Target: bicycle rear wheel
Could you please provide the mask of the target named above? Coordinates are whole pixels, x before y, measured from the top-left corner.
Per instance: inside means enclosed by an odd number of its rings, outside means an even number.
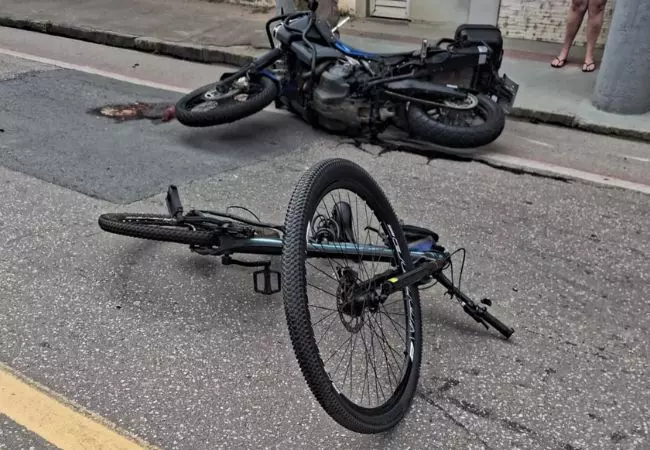
[[[178,224],[171,217],[163,215],[135,213],[112,213],[101,215],[97,221],[102,230],[116,234],[144,239],[207,247],[219,244],[219,240],[214,231],[194,229],[187,225]]]
[[[403,274],[413,268],[405,237],[390,203],[380,188],[366,171],[352,162],[340,158],[321,161],[304,174],[294,190],[286,216],[282,267],[284,307],[293,348],[303,375],[311,391],[325,411],[340,425],[358,433],[379,433],[396,426],[409,409],[419,378],[422,339],[420,301],[417,287],[410,287],[379,304],[360,303],[356,300],[360,283],[386,270],[397,270]],[[363,262],[351,255],[339,257],[334,261],[318,258],[313,262],[308,260],[307,243],[324,240],[331,245],[342,242],[351,243],[361,255],[365,245],[387,245],[393,251],[394,263]],[[306,277],[312,267],[316,278],[334,285],[329,288],[310,283]],[[380,244],[368,242],[375,233],[370,228],[384,231],[384,236],[377,235]],[[387,268],[370,275],[378,264],[386,264]],[[329,333],[343,330],[343,338],[333,338]],[[370,215],[370,223],[363,229],[359,224]],[[397,336],[397,344],[391,345],[388,338]],[[342,364],[346,366],[344,376],[338,371]],[[388,379],[388,384],[379,384],[379,378]],[[325,212],[319,214],[321,202]],[[359,207],[359,199],[367,205]],[[333,342],[334,352],[327,345]],[[353,373],[356,366],[360,374]]]

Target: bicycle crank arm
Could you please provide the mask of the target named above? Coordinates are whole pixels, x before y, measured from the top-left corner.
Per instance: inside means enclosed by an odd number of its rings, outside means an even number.
[[[507,339],[514,333],[514,329],[506,325],[489,313],[486,307],[478,305],[465,294],[460,291],[447,276],[441,272],[435,275],[435,277],[452,295],[457,297],[461,302],[464,311],[478,322],[484,325],[487,329],[489,324]],[[489,302],[487,299],[485,303]]]

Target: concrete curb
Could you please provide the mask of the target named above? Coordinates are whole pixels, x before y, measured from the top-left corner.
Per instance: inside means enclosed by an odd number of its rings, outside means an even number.
[[[237,65],[247,64],[255,58],[257,52],[246,46],[234,47],[222,47],[174,42],[166,41],[151,37],[145,37],[69,24],[27,19],[17,19],[0,15],[0,26],[20,29],[59,36],[110,46],[137,50],[150,53],[159,54],[201,63],[217,63]]]
[[[53,23],[49,21],[26,19],[18,19],[0,15],[0,26],[15,28],[81,40],[104,45],[130,49],[173,57],[201,63],[219,63],[240,66],[247,64],[264,51],[253,49],[247,46],[227,47],[208,46],[166,41],[151,37],[142,37],[110,31],[63,23]],[[587,122],[571,114],[548,112],[515,106],[510,116],[531,121],[563,126],[600,134],[611,135],[650,142],[650,131],[628,129]]]
[[[597,134],[609,135],[650,142],[650,131],[629,129],[589,122],[571,114],[550,112],[520,107],[514,107],[510,115],[520,119],[525,119],[532,122],[536,122],[573,128]]]

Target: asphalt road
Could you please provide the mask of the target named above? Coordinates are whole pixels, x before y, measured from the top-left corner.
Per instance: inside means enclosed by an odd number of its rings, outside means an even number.
[[[176,123],[156,124],[146,120],[120,123],[90,114],[87,110],[110,102],[171,100],[179,94],[0,55],[0,129],[0,185],[0,225],[3,255],[0,264],[0,361],[160,448],[454,448],[586,449],[647,447],[650,397],[647,331],[650,327],[650,207],[647,194],[498,170],[481,163],[433,159],[406,153],[365,151],[316,132],[285,114],[266,112],[224,128],[192,131]],[[232,204],[246,205],[267,220],[282,221],[293,186],[303,171],[320,159],[338,156],[361,163],[378,181],[404,221],[435,228],[448,248],[465,247],[469,253],[462,283],[472,295],[493,298],[495,314],[518,330],[508,343],[481,328],[436,289],[423,293],[424,360],[418,393],[408,417],[393,432],[378,436],[358,436],[337,426],[316,403],[301,376],[289,342],[280,296],[265,297],[253,293],[250,269],[222,267],[216,259],[194,255],[182,246],[138,241],[101,232],[96,223],[99,213],[114,211],[162,212],[165,184],[178,182],[185,204],[223,209]],[[527,152],[523,139],[543,142],[536,155],[628,175],[638,182],[649,175],[642,161],[607,163],[617,152],[647,159],[649,145],[530,124],[510,123],[499,147]],[[150,81],[182,85],[188,64],[137,53]],[[28,431],[0,415],[0,443],[8,448],[49,448]],[[118,62],[136,56],[114,49],[95,66],[118,73]],[[59,46],[80,60],[89,44]],[[561,149],[568,138],[590,149]],[[160,75],[146,72],[147,63],[167,67]],[[200,77],[224,69],[201,66]]]

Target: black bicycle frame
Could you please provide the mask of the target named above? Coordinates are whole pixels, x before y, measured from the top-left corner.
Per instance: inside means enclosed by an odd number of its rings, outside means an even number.
[[[308,257],[325,258],[339,258],[358,259],[362,261],[377,262],[395,262],[395,254],[391,248],[384,246],[364,245],[345,243],[322,244],[316,243],[307,243],[307,253]],[[213,253],[217,255],[232,254],[254,254],[276,256],[281,256],[284,243],[281,239],[273,238],[235,238],[231,236],[224,235],[219,238],[219,243]],[[449,258],[447,254],[436,250],[425,252],[414,250],[409,251],[413,260],[423,259],[443,261]]]

